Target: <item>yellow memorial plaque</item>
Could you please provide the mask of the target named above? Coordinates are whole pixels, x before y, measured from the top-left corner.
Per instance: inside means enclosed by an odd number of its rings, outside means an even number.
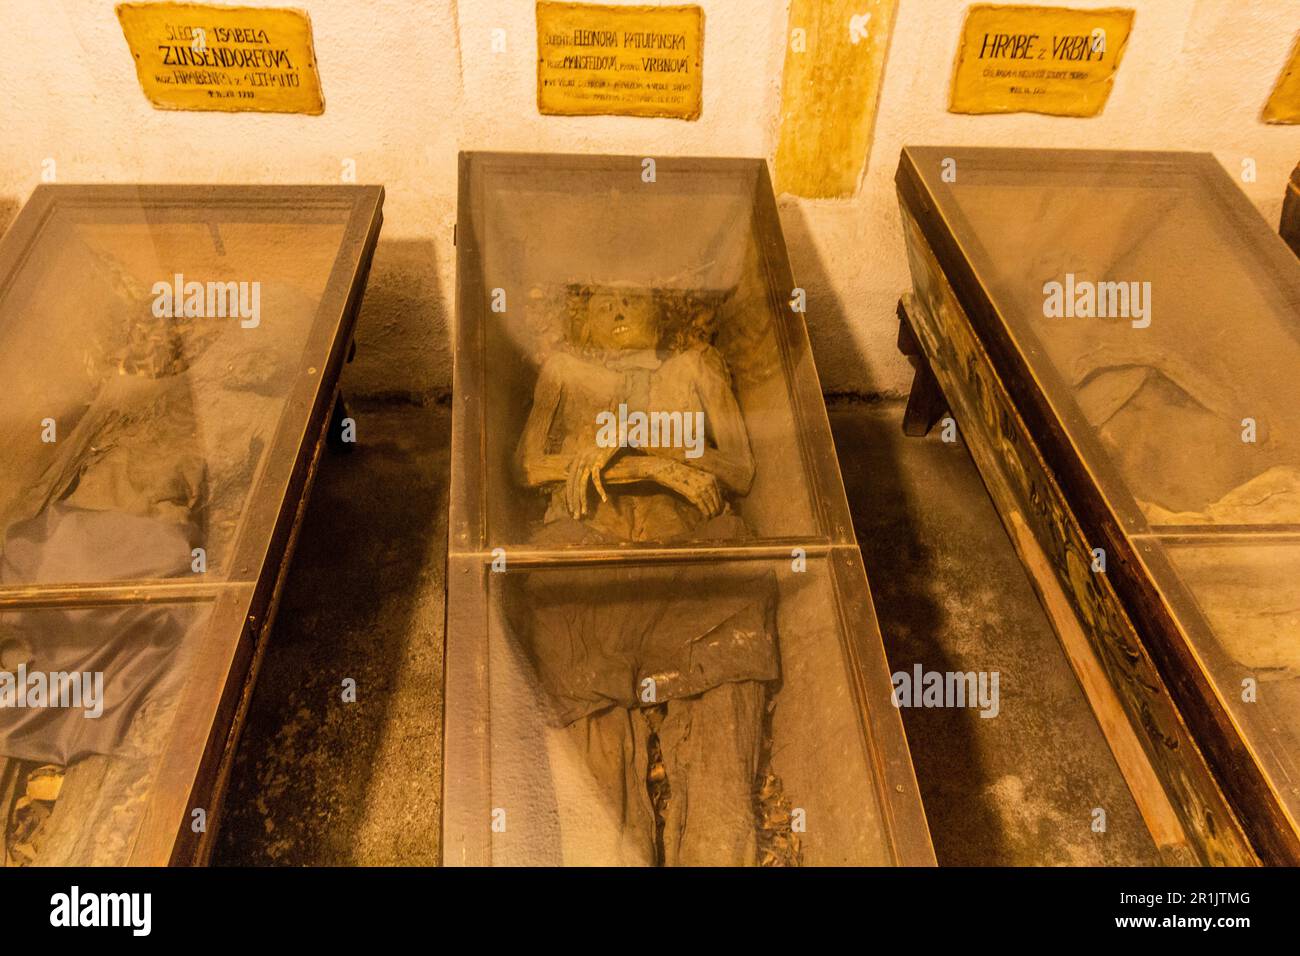
[[[1060,116],[1087,117],[1098,115],[1107,100],[1132,27],[1133,9],[1073,9],[1032,6],[1005,6],[981,4],[969,8],[957,56],[949,106],[950,112],[975,114],[1029,112]]]
[[[1289,59],[1263,111],[1263,120],[1268,123],[1279,124],[1300,124],[1300,35],[1298,35]]]
[[[703,13],[699,6],[612,6],[538,1],[536,11],[538,39],[538,110],[545,115],[622,115],[696,120],[701,113],[702,79]]]
[[[308,15],[302,10],[219,6],[183,3],[123,3],[116,8],[144,92],[156,108],[201,111],[243,111],[321,114],[324,107]]]

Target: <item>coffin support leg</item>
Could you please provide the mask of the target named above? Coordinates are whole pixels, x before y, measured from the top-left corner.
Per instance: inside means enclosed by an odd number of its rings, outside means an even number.
[[[331,414],[331,419],[327,434],[327,442],[330,449],[337,452],[347,453],[352,451],[355,446],[355,421],[352,416],[344,395],[341,389],[336,395]]]
[[[926,435],[948,408],[940,387],[912,330],[906,302],[911,296],[900,298],[897,310],[899,321],[898,348],[914,367],[915,373],[903,419],[903,432],[910,436],[918,437]]]

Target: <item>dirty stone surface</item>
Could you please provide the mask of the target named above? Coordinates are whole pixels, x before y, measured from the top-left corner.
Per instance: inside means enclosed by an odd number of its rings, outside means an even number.
[[[353,404],[358,446],[346,454],[325,450],[236,756],[212,860],[217,865],[436,865],[439,859],[439,807],[441,788],[442,664],[450,407],[437,405]],[[355,703],[344,702],[344,680],[355,680]]]
[[[438,862],[441,753],[443,612],[450,407],[445,404],[379,403],[355,407],[359,445],[351,454],[327,454],[321,467],[237,754],[213,856],[217,865],[424,865]],[[910,440],[901,434],[902,404],[837,402],[830,417],[892,669],[999,671],[999,716],[984,720],[976,709],[904,709],[903,716],[939,862],[952,865],[1153,864],[1159,861],[1135,805],[964,448],[931,437]],[[343,702],[344,680],[356,681],[356,703]],[[1106,812],[1106,832],[1091,829],[1096,807]]]
[[[892,671],[912,671],[919,662],[925,671],[999,672],[1000,706],[996,717],[982,718],[978,709],[906,708],[901,713],[940,865],[1158,865],[1161,861],[1109,748],[961,439],[945,444],[938,428],[922,439],[903,435],[901,403],[831,405],[830,416],[840,464]],[[1097,809],[1105,811],[1105,832],[1092,829]]]

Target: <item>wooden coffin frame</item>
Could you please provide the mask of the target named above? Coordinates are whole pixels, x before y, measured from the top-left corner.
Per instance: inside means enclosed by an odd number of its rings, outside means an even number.
[[[490,865],[494,859],[491,825],[492,763],[488,633],[491,610],[487,594],[495,542],[489,532],[489,494],[479,474],[487,445],[485,325],[491,317],[474,219],[476,178],[470,174],[473,164],[545,174],[547,170],[617,171],[639,178],[642,158],[627,156],[461,153],[460,160],[456,323],[446,619],[444,764],[442,812],[443,866]],[[935,860],[899,712],[890,704],[890,673],[853,530],[803,318],[783,300],[772,302],[778,345],[787,371],[804,358],[809,373],[788,379],[799,441],[790,453],[801,457],[816,504],[816,534],[787,538],[768,537],[714,547],[637,545],[559,552],[511,547],[509,568],[576,567],[684,562],[789,561],[792,547],[804,547],[809,561],[824,560],[837,600],[836,616],[847,643],[843,650],[863,746],[869,757],[885,846],[894,865],[933,865]],[[761,160],[663,157],[656,159],[659,178],[719,175],[752,177],[754,185],[752,216],[754,240],[772,291],[795,289],[766,163]]]
[[[1283,204],[1279,230],[1281,236],[1295,253],[1300,257],[1300,164],[1297,165],[1290,178]]]
[[[918,368],[904,427],[912,434],[924,433],[944,407],[949,407],[1098,717],[1158,846],[1169,863],[1296,865],[1300,860],[1300,830],[1275,782],[1288,769],[1243,735],[1193,649],[1187,629],[1208,627],[1161,552],[1136,540],[1117,514],[1136,511],[1135,503],[1107,500],[1092,476],[1113,467],[1099,447],[1068,432],[1046,397],[1047,392],[1007,334],[1004,322],[919,167],[934,168],[952,149],[906,147],[895,175],[916,292],[900,303],[900,346]],[[1060,162],[1084,167],[1124,161],[1155,177],[1177,173],[1199,179],[1231,222],[1258,241],[1258,256],[1279,275],[1294,276],[1295,260],[1210,154],[1051,151]],[[1041,150],[961,150],[955,154],[997,162],[999,170],[1041,168]],[[1105,574],[1089,573],[1089,555],[1100,546],[1108,557]],[[1153,581],[1157,574],[1170,598],[1166,601]]]
[[[211,583],[143,582],[0,588],[0,610],[128,605],[155,602],[205,602],[211,609],[203,640],[190,659],[171,728],[154,763],[153,781],[125,865],[201,865],[207,863],[220,822],[220,808],[235,751],[322,451],[342,403],[338,377],[352,353],[352,338],[382,224],[383,187],[371,186],[40,185],[0,243],[0,295],[13,280],[45,225],[61,207],[142,210],[162,218],[248,218],[251,210],[273,222],[291,219],[294,211],[318,206],[344,210],[346,225],[302,355],[303,369],[289,393],[261,475],[250,489],[242,518],[245,528],[264,529],[264,533],[240,533],[231,565],[253,569],[247,580]],[[206,830],[198,834],[191,826],[191,810],[206,809]],[[272,490],[277,483],[286,484],[283,497]]]

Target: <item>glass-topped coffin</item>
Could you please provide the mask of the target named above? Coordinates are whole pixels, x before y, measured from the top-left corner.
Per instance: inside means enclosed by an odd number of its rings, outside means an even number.
[[[1177,656],[1193,662],[1242,734],[1241,751],[1258,764],[1293,829],[1300,812],[1300,263],[1209,154],[907,148],[899,179],[917,183],[933,207],[943,262],[990,353],[1020,361],[1121,528],[1189,648]]]
[[[0,817],[3,821],[1,864],[162,863],[185,856],[175,845],[191,795],[204,800],[221,748],[204,758],[210,735],[224,743],[231,714],[227,697],[243,688],[251,629],[262,629],[271,591],[285,558],[289,527],[305,492],[307,464],[321,438],[379,224],[382,190],[367,187],[41,186],[0,243],[0,375],[7,397],[0,409]]]
[[[780,865],[932,863],[933,856],[844,495],[766,169],[762,161],[463,154],[458,229],[458,306],[447,622],[444,859],[449,864]]]

